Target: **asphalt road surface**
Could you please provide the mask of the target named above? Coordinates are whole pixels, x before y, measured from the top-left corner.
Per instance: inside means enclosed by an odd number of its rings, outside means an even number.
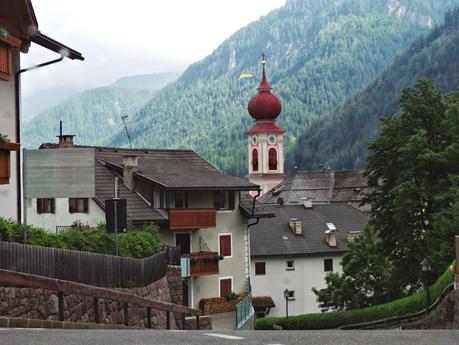
[[[74,345],[78,344],[91,345],[145,345],[156,344],[167,345],[171,344],[188,345],[205,345],[210,344],[233,345],[315,345],[362,345],[366,344],[385,345],[428,345],[459,345],[459,331],[401,331],[397,330],[385,331],[231,331],[227,332],[199,331],[154,331],[132,330],[63,330],[41,329],[0,329],[0,345],[48,345],[53,344]]]

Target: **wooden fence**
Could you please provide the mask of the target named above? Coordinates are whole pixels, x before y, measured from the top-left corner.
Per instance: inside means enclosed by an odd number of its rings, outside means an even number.
[[[4,242],[0,242],[0,269],[26,273],[46,277],[71,281],[94,286],[107,287],[137,287],[149,285],[165,276],[166,267],[169,262],[168,257],[175,260],[173,255],[166,255],[166,251],[143,259],[112,256],[94,253],[76,251]]]

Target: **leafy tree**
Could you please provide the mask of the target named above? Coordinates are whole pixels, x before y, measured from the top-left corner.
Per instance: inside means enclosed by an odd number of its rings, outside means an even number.
[[[459,89],[447,95],[434,87],[433,81],[420,79],[413,88],[406,88],[402,93],[400,101],[402,113],[399,117],[392,115],[382,120],[383,124],[379,137],[369,144],[369,154],[366,172],[371,190],[365,199],[373,206],[369,223],[362,236],[350,245],[351,251],[343,257],[343,274],[333,274],[326,277],[327,288],[320,291],[314,290],[323,309],[349,309],[378,304],[418,290],[420,286],[420,263],[424,257],[428,257],[433,267],[432,281],[450,264],[454,256],[454,236],[459,233]]]

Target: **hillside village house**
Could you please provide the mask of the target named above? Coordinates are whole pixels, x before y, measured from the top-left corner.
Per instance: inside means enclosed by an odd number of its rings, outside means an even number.
[[[0,217],[10,218],[21,221],[21,184],[19,151],[20,147],[20,76],[25,70],[20,68],[20,53],[27,53],[32,42],[71,59],[83,60],[81,54],[43,34],[38,29],[38,23],[30,0],[1,0],[0,5],[0,136]]]
[[[250,228],[252,302],[258,317],[269,316],[285,316],[285,304],[284,291],[288,290],[290,315],[319,311],[315,294],[310,290],[314,287],[319,289],[325,287],[324,279],[327,272],[341,272],[341,256],[349,250],[347,243],[362,231],[368,219],[369,206],[361,204],[368,185],[362,171],[338,171],[298,172],[285,178],[284,174],[283,143],[284,131],[276,125],[276,119],[281,113],[282,105],[279,99],[271,92],[271,88],[267,81],[265,67],[267,62],[263,61],[262,80],[258,88],[258,92],[248,103],[248,112],[255,121],[254,126],[246,133],[248,138],[248,166],[249,180],[260,185],[263,193],[258,200],[265,206],[265,212],[271,212],[275,217],[271,219],[262,219]]]
[[[212,297],[226,297],[230,292],[241,293],[247,291],[249,278],[249,257],[248,224],[250,218],[270,217],[270,213],[263,210],[247,192],[259,190],[258,186],[245,180],[225,175],[191,150],[169,150],[125,149],[73,146],[69,136],[62,136],[60,146],[56,144],[43,144],[40,150],[26,150],[26,167],[39,163],[27,184],[33,190],[48,182],[40,170],[53,174],[49,167],[57,161],[63,165],[77,163],[65,161],[65,156],[80,151],[92,159],[94,176],[86,176],[85,180],[95,184],[95,198],[70,197],[66,198],[28,198],[27,203],[27,223],[54,231],[62,226],[68,226],[77,220],[92,226],[105,221],[104,202],[114,197],[115,177],[119,178],[119,197],[127,200],[127,220],[135,226],[151,223],[159,225],[161,241],[168,245],[180,245],[182,254],[189,260],[189,270],[185,274],[185,303],[193,307],[199,307],[200,299]]]

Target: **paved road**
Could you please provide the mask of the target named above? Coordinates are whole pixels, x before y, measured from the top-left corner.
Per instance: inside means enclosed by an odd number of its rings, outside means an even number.
[[[287,331],[233,331],[229,332],[197,331],[147,331],[125,330],[121,331],[115,330],[57,330],[45,329],[41,330],[21,329],[0,329],[0,345],[48,345],[53,344],[74,345],[78,344],[91,345],[148,345],[155,344],[168,345],[172,344],[189,345],[205,345],[209,344],[228,345],[328,345],[362,345],[366,344],[385,345],[450,345],[459,345],[459,331]]]

